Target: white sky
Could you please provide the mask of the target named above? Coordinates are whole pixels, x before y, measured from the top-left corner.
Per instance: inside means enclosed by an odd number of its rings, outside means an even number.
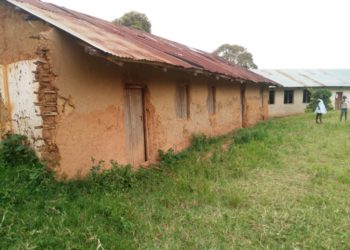
[[[203,1],[197,0],[176,0],[169,1],[161,0],[43,0],[110,21],[121,16],[125,13],[133,10],[145,13],[151,22],[153,34],[202,50],[211,52],[224,43],[237,44],[246,47],[253,55],[255,63],[261,68],[350,68],[350,0],[344,0],[210,0]]]

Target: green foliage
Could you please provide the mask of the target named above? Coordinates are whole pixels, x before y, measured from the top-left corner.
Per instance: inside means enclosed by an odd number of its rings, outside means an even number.
[[[321,96],[327,110],[328,111],[335,109],[333,108],[331,99],[330,99],[332,95],[331,91],[325,88],[318,88],[316,89],[310,89],[311,97],[310,102],[306,108],[306,112],[314,112],[317,106],[317,101]]]
[[[256,127],[254,128],[242,129],[233,134],[233,139],[235,144],[244,144],[249,143],[252,141],[260,141],[265,140],[268,136],[268,131],[261,127]]]
[[[183,154],[180,153],[176,154],[174,150],[171,148],[166,152],[164,152],[163,150],[159,150],[158,149],[159,157],[160,162],[166,166],[168,166],[174,164],[183,158]]]
[[[51,179],[52,177],[51,173],[47,172],[44,165],[39,160],[35,154],[34,150],[30,146],[26,136],[14,134],[6,134],[0,143],[0,172],[5,174],[8,173],[7,178],[1,181],[0,198],[0,203],[6,202],[15,204],[24,203],[24,196],[39,192],[41,192],[41,185],[46,181]]]
[[[349,188],[350,178],[348,149],[350,145],[347,125],[338,122],[338,112],[330,112],[323,127],[313,123],[313,114],[307,114],[264,122],[250,128],[236,131],[231,135],[211,139],[201,135],[195,137],[188,149],[176,154],[171,150],[161,156],[162,162],[147,169],[142,168],[136,171],[113,162],[112,170],[105,170],[107,163],[94,161],[91,173],[84,179],[57,182],[47,174],[42,165],[33,164],[10,167],[0,162],[0,249],[169,249],[235,249],[350,249],[350,236],[347,232],[349,225]]]
[[[200,151],[208,150],[208,149],[210,146],[211,145],[218,142],[219,138],[213,137],[209,137],[204,134],[200,134],[196,135],[193,135],[191,140],[191,144],[190,148],[191,150]]]
[[[113,167],[107,169],[103,169],[105,164],[104,160],[97,163],[93,160],[93,166],[88,177],[86,181],[95,187],[107,190],[127,190],[133,187],[136,181],[135,173],[132,171],[132,167],[130,165],[124,166],[119,165],[116,161],[111,161],[111,166]]]
[[[256,65],[253,60],[253,56],[249,51],[248,53],[247,49],[239,45],[223,44],[215,50],[212,54],[214,55],[222,58],[230,63],[236,64],[248,69],[257,69],[257,65]]]
[[[0,171],[2,171],[4,175],[6,175],[7,179],[1,181],[0,198],[0,204],[21,204],[26,201],[26,196],[30,196],[37,193],[40,193],[44,195],[45,192],[42,185],[47,182],[51,182],[53,179],[52,174],[46,171],[44,165],[40,163],[28,165],[20,165],[10,168],[3,165],[0,166]]]
[[[27,137],[23,135],[13,134],[7,133],[3,138],[0,143],[0,160],[5,164],[13,167],[18,165],[27,164],[33,164],[38,163],[38,159],[34,151],[30,146]]]
[[[191,139],[191,144],[189,148],[187,150],[176,153],[175,152],[172,148],[165,152],[162,150],[158,150],[160,162],[165,165],[168,166],[175,164],[179,161],[187,157],[192,152],[199,152],[208,150],[211,147],[209,146],[218,142],[219,138],[211,137],[209,137],[203,134],[199,134],[197,135],[193,135]]]
[[[136,29],[147,32],[147,33],[151,33],[151,23],[147,16],[145,14],[137,12],[138,11],[131,11],[127,13],[126,13],[121,17],[119,19],[115,19],[113,22],[113,23],[119,24]]]

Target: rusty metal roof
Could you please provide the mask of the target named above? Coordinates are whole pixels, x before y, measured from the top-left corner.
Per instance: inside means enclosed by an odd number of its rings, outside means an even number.
[[[254,72],[268,78],[284,87],[350,87],[350,69],[268,69],[270,70],[265,69],[263,70],[254,70]]]
[[[184,69],[216,74],[221,75],[237,80],[246,80],[256,83],[276,84],[274,82],[239,66],[230,64],[221,59],[215,57],[209,53],[191,48],[181,44],[147,33],[120,25],[116,25],[110,22],[49,3],[45,3],[38,0],[6,0],[6,1],[31,14],[72,35],[99,50],[115,57],[121,60],[130,60],[138,62],[170,66]]]

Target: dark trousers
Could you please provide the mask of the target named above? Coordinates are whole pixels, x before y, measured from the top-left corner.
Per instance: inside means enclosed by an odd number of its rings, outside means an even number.
[[[322,113],[316,113],[316,123],[322,123]]]
[[[341,122],[344,115],[345,123],[347,120],[347,115],[348,109],[341,109],[340,120]]]

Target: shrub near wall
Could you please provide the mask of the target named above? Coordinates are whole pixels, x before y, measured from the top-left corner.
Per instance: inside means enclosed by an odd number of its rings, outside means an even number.
[[[327,111],[332,110],[334,109],[332,105],[330,97],[332,96],[332,94],[330,90],[323,88],[321,89],[312,89],[308,90],[311,92],[311,98],[310,102],[306,108],[305,112],[314,112],[317,106],[317,101],[322,95],[322,99],[326,107]]]

